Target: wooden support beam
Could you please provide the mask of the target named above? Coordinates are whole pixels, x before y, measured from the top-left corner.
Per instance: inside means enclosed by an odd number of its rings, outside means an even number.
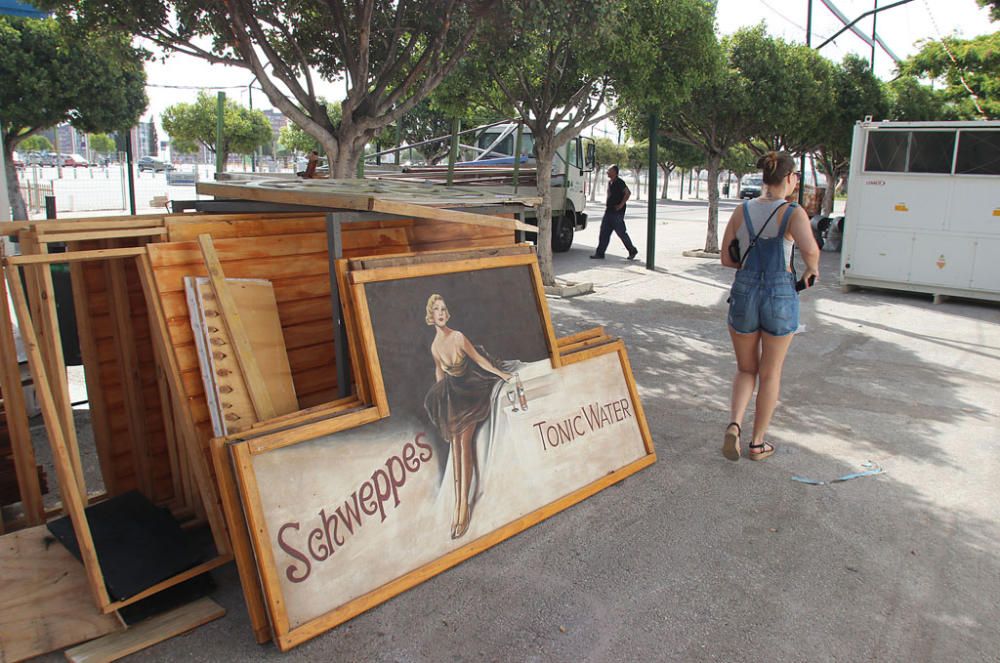
[[[51,232],[43,234],[39,233],[37,236],[40,243],[88,241],[129,238],[139,237],[144,238],[163,236],[167,234],[166,228],[141,228],[137,229],[105,230],[99,230],[68,232]]]
[[[4,280],[0,285],[0,388],[3,392],[8,431],[22,504],[27,525],[44,524],[45,518],[41,489],[36,469],[36,460],[32,443],[18,364],[6,283]]]
[[[225,281],[225,275],[217,255],[210,235],[204,234],[199,236],[198,240],[205,262],[213,292],[230,339],[234,352],[243,374],[258,420],[264,421],[277,415],[263,376],[255,356],[239,310]]]
[[[28,265],[62,263],[70,263],[80,261],[87,261],[117,258],[127,258],[145,255],[145,247],[130,247],[128,248],[106,249],[91,250],[57,254],[25,255],[9,257],[6,260],[9,265]]]
[[[65,654],[67,660],[73,663],[105,663],[117,660],[184,633],[225,615],[225,609],[209,598],[203,598],[189,604],[150,618],[122,631],[110,634],[67,650]]]
[[[164,368],[178,424],[176,430],[183,441],[186,453],[182,455],[197,486],[200,502],[210,526],[216,548],[220,554],[229,554],[231,549],[217,492],[209,470],[205,451],[199,438],[189,410],[189,402],[184,390],[174,349],[170,344],[170,338],[148,255],[136,259],[148,309],[154,323],[151,329],[155,352]]]
[[[78,481],[65,439],[58,411],[49,386],[38,345],[38,341],[31,323],[25,295],[16,269],[7,269],[6,276],[18,318],[22,321],[21,330],[24,347],[33,373],[36,377],[35,388],[49,435],[53,453],[53,460],[57,474],[64,507],[71,520],[86,573],[89,587],[97,606],[102,610],[111,603],[104,581],[84,509],[86,501],[78,488]]]
[[[81,498],[86,501],[86,488],[73,415],[55,298],[55,291],[50,265],[38,264],[27,268],[27,281],[31,296],[30,306],[35,315],[31,321],[21,321],[22,328],[34,321],[39,342],[39,348],[59,417]],[[48,253],[47,245],[38,243],[33,233],[22,233],[20,239],[23,249],[43,255]]]

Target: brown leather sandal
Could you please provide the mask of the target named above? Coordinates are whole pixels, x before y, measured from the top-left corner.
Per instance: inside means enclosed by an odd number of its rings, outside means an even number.
[[[726,429],[722,451],[725,458],[732,461],[738,461],[740,458],[740,448],[739,444],[741,432],[741,427],[739,423],[735,422],[731,422]],[[730,429],[735,426],[736,428],[736,434],[731,433]]]

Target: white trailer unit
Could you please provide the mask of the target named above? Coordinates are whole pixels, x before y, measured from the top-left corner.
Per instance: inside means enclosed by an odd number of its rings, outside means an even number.
[[[841,267],[843,286],[868,286],[1000,301],[1000,121],[970,121],[964,122],[858,122],[854,131]]]

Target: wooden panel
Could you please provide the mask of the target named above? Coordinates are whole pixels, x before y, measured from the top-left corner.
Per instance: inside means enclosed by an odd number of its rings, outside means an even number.
[[[71,649],[65,652],[67,660],[76,663],[100,663],[114,661],[191,630],[225,615],[225,609],[209,598],[203,598],[194,602],[148,619],[125,630],[108,635]]]
[[[95,606],[89,592],[84,568],[62,545],[55,543],[45,526],[37,526],[0,537],[0,661],[19,661],[123,629],[116,615],[105,615]]]
[[[17,476],[17,482],[27,524],[33,525],[45,522],[41,488],[36,471],[36,461],[27,417],[15,344],[4,270],[0,268],[0,387],[3,391],[5,416],[10,447]]]
[[[299,409],[272,287],[265,281],[241,281],[226,279],[234,302],[246,324],[247,338],[255,360],[258,364],[276,416],[283,415]],[[223,435],[247,428],[259,420],[254,411],[246,381],[232,350],[233,346],[227,330],[220,322],[215,299],[210,286],[206,281],[199,279],[197,285],[199,308],[199,324],[204,327],[205,351],[206,355],[202,370],[207,366],[217,390],[215,396],[220,422],[223,427],[218,433]],[[212,313],[215,317],[200,317]]]

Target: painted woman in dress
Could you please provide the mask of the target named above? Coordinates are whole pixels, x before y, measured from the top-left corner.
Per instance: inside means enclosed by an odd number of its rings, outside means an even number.
[[[452,467],[456,499],[452,525],[452,538],[459,538],[468,530],[471,515],[470,493],[474,472],[478,486],[482,478],[476,469],[474,439],[478,427],[490,414],[494,390],[499,380],[508,381],[513,376],[497,366],[510,363],[494,361],[482,347],[476,348],[461,332],[448,327],[449,314],[444,298],[435,293],[427,300],[425,321],[436,328],[430,351],[434,360],[436,381],[425,396],[425,407],[427,414],[451,449]]]

